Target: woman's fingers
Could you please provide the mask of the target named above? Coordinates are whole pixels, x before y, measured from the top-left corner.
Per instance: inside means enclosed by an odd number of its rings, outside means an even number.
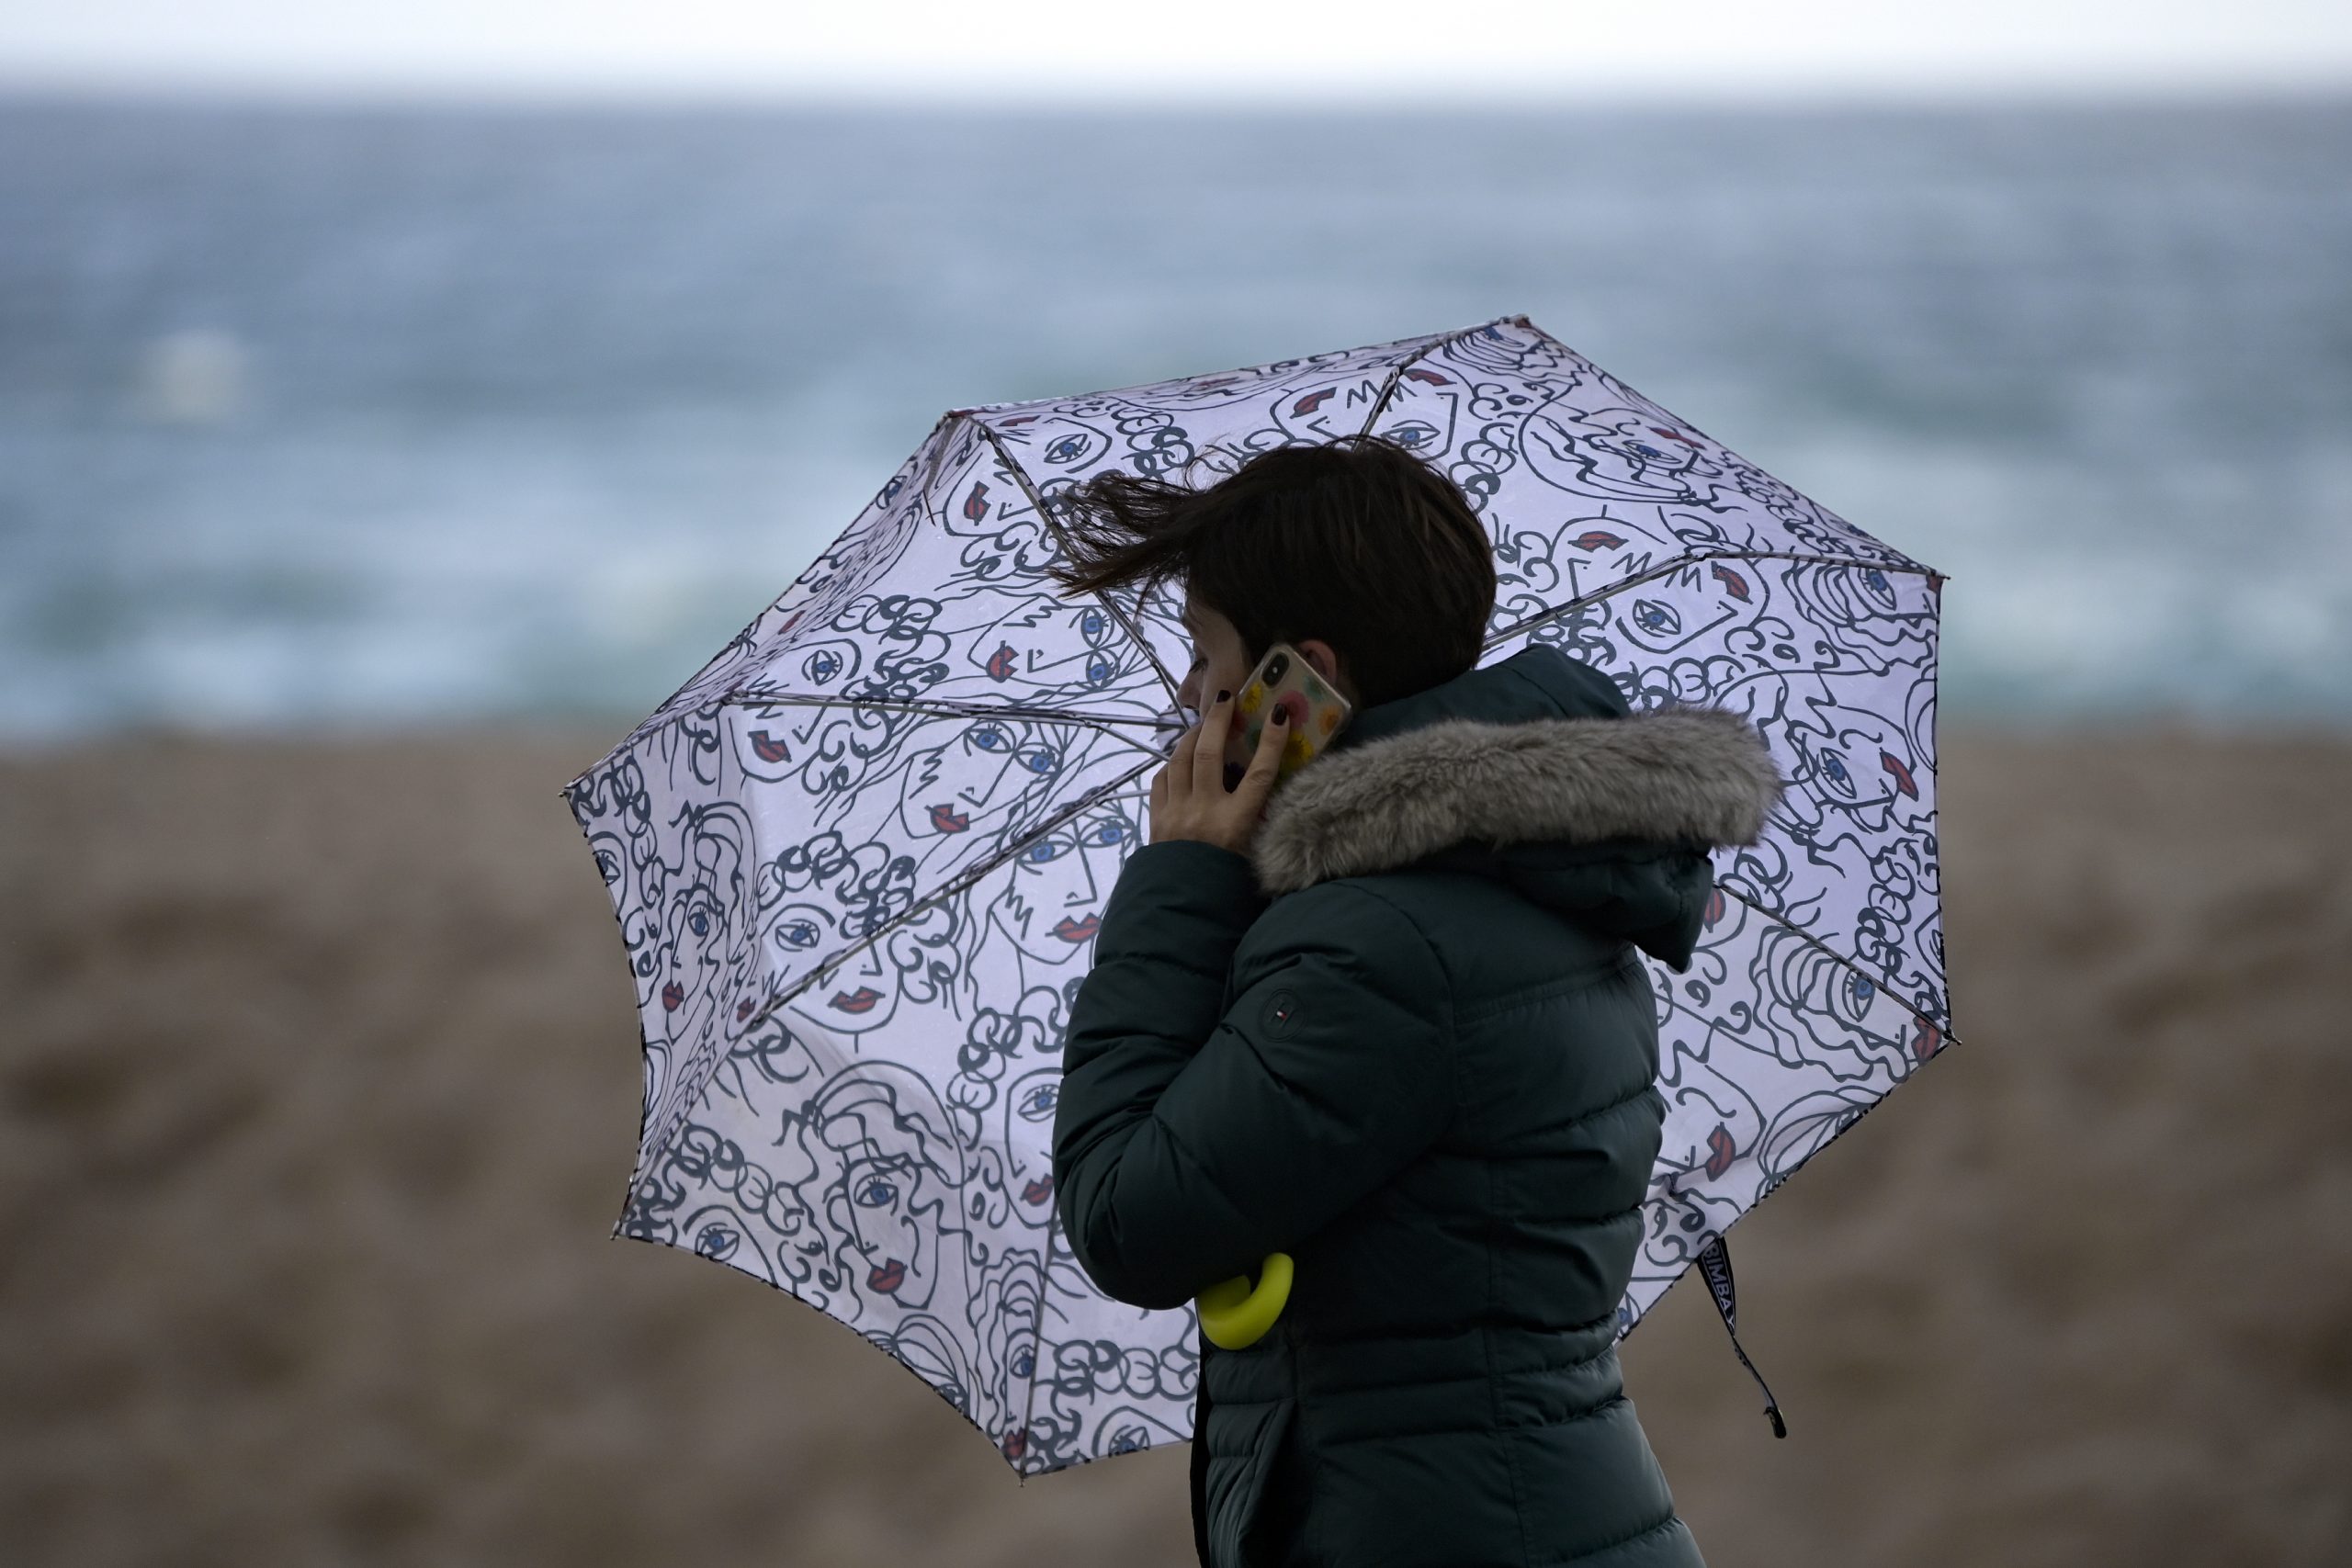
[[[1277,705],[1262,725],[1250,761],[1238,787],[1244,791],[1267,792],[1279,773],[1283,752],[1290,734],[1287,708]]]
[[[1197,723],[1184,730],[1171,749],[1167,765],[1170,769],[1182,768],[1189,771],[1193,747],[1203,725]]]
[[[1230,690],[1220,691],[1208,707],[1197,730],[1198,737],[1190,765],[1193,789],[1201,792],[1224,793],[1224,758],[1233,707]]]

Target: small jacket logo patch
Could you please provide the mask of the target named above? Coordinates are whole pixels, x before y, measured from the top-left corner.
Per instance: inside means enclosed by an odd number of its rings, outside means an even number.
[[[1267,1033],[1278,1036],[1289,1033],[1297,1010],[1297,1002],[1294,993],[1287,990],[1276,991],[1269,999],[1262,1015],[1263,1029]]]

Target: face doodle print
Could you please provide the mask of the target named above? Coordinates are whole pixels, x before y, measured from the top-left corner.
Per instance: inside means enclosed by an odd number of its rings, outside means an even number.
[[[1267,448],[1370,430],[1398,441],[1459,484],[1490,531],[1500,588],[1482,663],[1549,642],[1606,671],[1637,710],[1690,703],[1736,710],[1763,734],[1790,788],[1758,844],[1719,851],[1702,948],[1686,974],[1653,963],[1667,1122],[1620,1331],[1629,1330],[1705,1246],[1948,1042],[1936,820],[1935,675],[1939,577],[1795,491],[1519,317],[1470,328],[1159,384],[951,412],[801,577],[564,793],[614,907],[637,991],[644,1092],[636,1165],[617,1231],[748,1271],[846,1323],[922,1376],[1026,1474],[1189,1438],[1198,1369],[1193,1311],[1141,1312],[1097,1294],[1056,1234],[1049,1152],[1063,1030],[1107,896],[1143,830],[1149,778],[1188,721],[1176,701],[1189,639],[1168,592],[1062,599],[1041,572],[1057,556],[1057,497],[1110,468],[1205,486]]]

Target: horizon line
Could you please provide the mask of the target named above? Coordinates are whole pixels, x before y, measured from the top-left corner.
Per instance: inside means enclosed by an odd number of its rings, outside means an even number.
[[[1761,83],[1751,77],[1693,78],[1633,74],[1559,85],[1368,78],[1272,84],[1259,82],[1157,83],[998,77],[978,92],[961,82],[755,79],[303,73],[22,72],[0,62],[0,105],[28,100],[160,105],[280,107],[952,111],[1039,115],[1169,110],[1532,113],[1625,108],[1761,110],[2123,107],[2235,104],[2352,105],[2352,74],[2341,71],[2186,75],[2181,73],[1843,75]]]

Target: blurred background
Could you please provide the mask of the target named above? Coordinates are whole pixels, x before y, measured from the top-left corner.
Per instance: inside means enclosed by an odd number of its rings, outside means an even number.
[[[843,17],[734,4],[95,0],[0,11],[0,950],[11,976],[0,1081],[0,1561],[33,1562],[956,1562],[1191,1560],[1182,1449],[1027,1483],[913,1378],[808,1308],[678,1253],[610,1244],[638,1126],[637,1023],[607,897],[558,792],[791,583],[950,408],[1109,388],[1447,330],[1516,312],[1853,523],[1944,571],[1944,848],[1959,1047],[1738,1230],[1744,1333],[1792,1424],[1775,1444],[1700,1292],[1677,1290],[1625,1348],[1630,1389],[1711,1562],[2351,1562],[2352,1149],[2344,1135],[2352,769],[2352,13],[2321,1],[1998,0],[1942,15],[1838,0],[1633,12],[1578,5],[1193,5],[1172,13],[877,3]]]

